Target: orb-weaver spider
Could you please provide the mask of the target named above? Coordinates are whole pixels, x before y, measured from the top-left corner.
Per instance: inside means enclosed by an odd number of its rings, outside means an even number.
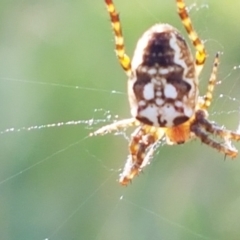
[[[236,157],[238,152],[230,143],[231,140],[240,140],[240,134],[223,128],[208,120],[208,109],[212,101],[212,95],[216,81],[217,70],[219,63],[219,53],[216,54],[206,93],[203,97],[199,96],[198,83],[198,79],[206,58],[206,51],[203,43],[194,29],[187,12],[185,4],[183,0],[176,0],[177,10],[183,25],[187,32],[188,36],[196,51],[195,58],[192,55],[186,42],[177,30],[172,26],[168,24],[157,24],[148,29],[138,41],[132,61],[125,52],[124,43],[119,16],[116,10],[112,0],[105,0],[106,6],[111,19],[111,22],[115,37],[115,43],[116,53],[120,64],[124,70],[128,77],[128,94],[130,105],[132,118],[118,121],[103,127],[90,135],[96,135],[108,133],[132,126],[137,126],[137,129],[133,132],[129,147],[130,154],[123,170],[120,176],[119,182],[123,185],[127,185],[142,169],[149,161],[155,149],[156,145],[164,136],[168,144],[182,144],[189,140],[197,137],[204,143],[224,154],[232,158]],[[219,142],[211,138],[211,134],[223,139],[223,142]]]

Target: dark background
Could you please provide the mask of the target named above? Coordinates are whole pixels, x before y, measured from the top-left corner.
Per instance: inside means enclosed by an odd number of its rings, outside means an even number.
[[[240,240],[240,156],[234,161],[227,158],[224,162],[224,156],[197,141],[193,141],[182,146],[160,146],[150,166],[126,188],[119,185],[116,180],[128,154],[128,139],[124,134],[116,136],[112,134],[101,137],[88,137],[88,133],[113,120],[116,114],[120,119],[130,117],[126,88],[126,78],[115,57],[113,37],[108,16],[103,1],[63,0],[19,1],[1,0],[0,7],[0,117],[0,225],[0,238],[6,240],[42,240],[47,238],[59,240],[82,239],[111,240],[154,239],[173,240],[224,239]],[[197,31],[205,43],[208,54],[208,58],[203,72],[200,78],[200,93],[204,94],[211,69],[214,56],[217,51],[223,52],[218,76],[221,83],[217,86],[209,118],[230,129],[236,129],[239,123],[240,79],[240,70],[234,67],[240,65],[240,45],[239,16],[240,1],[189,0],[190,14]],[[136,41],[147,28],[157,22],[167,22],[177,27],[187,37],[176,12],[175,1],[147,0],[121,1],[115,0],[116,7],[120,11],[128,54],[132,56]],[[81,124],[47,128],[45,124],[65,122],[82,120]],[[93,124],[89,125],[83,121],[91,119]],[[37,126],[35,130],[26,130],[31,126]],[[4,132],[13,127],[13,132]]]

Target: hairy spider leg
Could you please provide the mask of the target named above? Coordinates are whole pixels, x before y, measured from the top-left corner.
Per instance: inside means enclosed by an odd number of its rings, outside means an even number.
[[[206,59],[206,51],[204,45],[201,40],[198,36],[197,32],[195,31],[192,23],[187,11],[186,6],[183,0],[176,0],[177,8],[178,13],[185,28],[188,34],[188,36],[194,46],[196,50],[195,59],[196,69],[197,75],[198,77],[203,67],[204,63]]]
[[[232,139],[238,141],[240,140],[240,134],[237,133],[232,131],[221,128],[221,127],[214,123],[209,121],[206,117],[206,113],[202,110],[198,110],[195,115],[196,116],[195,120],[191,126],[191,131],[195,133],[196,136],[200,138],[202,142],[216,149],[220,152],[225,154],[227,156],[234,158],[236,157],[238,153],[237,149],[234,148],[229,140]],[[224,142],[225,143],[220,143],[210,138],[208,133],[211,133],[216,136],[223,138]]]
[[[124,119],[102,127],[89,135],[90,136],[104,135],[115,131],[119,131],[119,130],[127,128],[133,126],[139,126],[140,124],[141,123],[134,118],[130,118],[128,119]]]
[[[120,175],[120,177],[119,181],[121,184],[126,186],[135,177],[142,169],[144,167],[149,163],[150,158],[151,158],[154,151],[154,147],[156,143],[160,140],[161,140],[165,133],[163,128],[158,128],[144,124],[140,126],[133,132],[131,140],[129,145],[130,155],[129,155],[125,165],[123,171]]]
[[[107,10],[110,16],[112,28],[114,32],[115,38],[115,47],[117,56],[120,64],[126,73],[129,78],[132,74],[131,65],[131,60],[127,54],[125,52],[124,40],[122,32],[120,20],[119,15],[116,10],[112,0],[105,0],[106,6],[107,6]]]
[[[219,64],[219,53],[217,53],[215,57],[211,74],[208,82],[207,91],[203,99],[204,100],[201,106],[201,109],[203,109],[207,110],[211,104],[213,97],[213,93],[217,80],[217,72]]]

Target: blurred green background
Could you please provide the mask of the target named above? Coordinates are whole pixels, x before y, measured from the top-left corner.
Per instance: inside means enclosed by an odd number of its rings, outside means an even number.
[[[150,166],[126,188],[119,185],[116,180],[128,154],[127,148],[128,142],[126,136],[110,134],[102,137],[88,137],[88,133],[113,120],[115,115],[125,118],[130,116],[126,89],[126,78],[115,57],[113,37],[108,16],[103,1],[64,0],[18,1],[0,0],[0,132],[0,212],[0,239],[9,240],[45,239],[64,240],[68,239],[125,240],[161,239],[168,240],[205,239],[236,240],[240,238],[240,156],[234,161],[226,159],[222,155],[197,141],[191,142],[182,146],[163,146],[159,148]],[[217,86],[214,102],[210,111],[210,118],[231,129],[236,129],[239,123],[240,81],[240,69],[234,66],[240,65],[240,45],[239,16],[240,1],[189,0],[190,12],[195,27],[205,43],[209,56],[201,78],[200,91],[204,94],[211,69],[214,56],[217,51],[223,52],[219,73],[221,84]],[[136,41],[147,28],[157,22],[167,22],[177,27],[186,35],[177,15],[175,1],[147,0],[114,1],[120,13],[128,52],[132,56]],[[39,128],[45,124],[93,119],[93,124],[65,125],[61,127]],[[22,130],[31,126],[39,126],[36,130]],[[13,127],[15,131],[7,133],[3,131]]]

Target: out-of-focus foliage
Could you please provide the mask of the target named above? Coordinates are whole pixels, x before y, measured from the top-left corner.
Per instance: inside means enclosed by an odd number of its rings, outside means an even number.
[[[123,166],[126,158],[128,141],[123,135],[115,136],[111,134],[103,137],[89,138],[88,133],[96,129],[96,125],[79,124],[52,128],[46,128],[30,131],[24,130],[0,135],[0,238],[5,240],[48,239],[64,240],[69,239],[126,240],[162,239],[166,240],[189,239],[240,239],[240,156],[233,162],[197,141],[181,146],[164,146],[160,148],[151,165],[127,188],[121,187],[116,181],[119,173],[118,169]],[[126,77],[118,65],[114,52],[113,37],[108,16],[103,1],[90,1],[76,0],[68,1],[52,0],[32,1],[28,0],[18,1],[0,0],[0,132],[12,127],[17,128],[76,120],[86,120],[93,119],[93,123],[105,119],[109,113],[124,118],[130,116],[126,91]],[[217,50],[223,52],[219,73],[221,84],[216,87],[215,98],[209,114],[212,119],[229,128],[236,129],[239,123],[240,79],[240,69],[233,70],[234,66],[240,65],[240,45],[239,16],[240,2],[234,1],[189,0],[190,14],[197,31],[204,41],[209,55],[201,78],[200,88],[202,95],[206,87],[214,56]],[[136,41],[145,30],[156,22],[167,22],[179,28],[186,38],[185,32],[176,13],[174,1],[148,0],[121,1],[115,0],[116,6],[120,10],[128,53],[132,55]]]

